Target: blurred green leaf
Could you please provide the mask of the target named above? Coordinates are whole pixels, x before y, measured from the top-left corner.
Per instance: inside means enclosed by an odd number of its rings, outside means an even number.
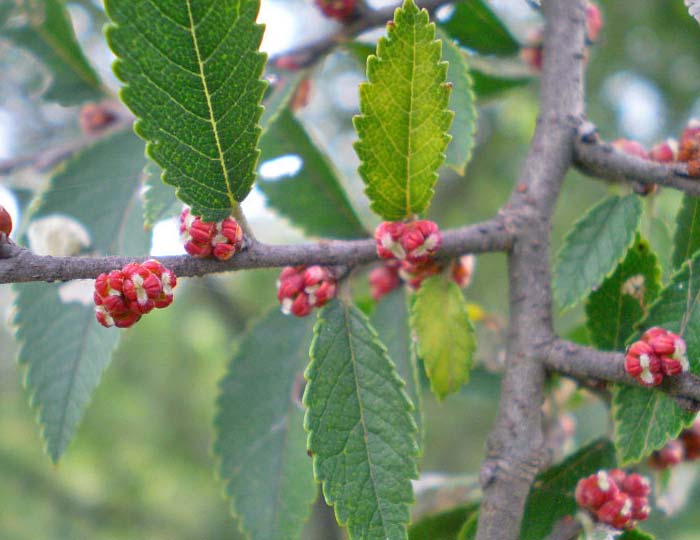
[[[611,196],[590,209],[574,226],[564,239],[564,244],[557,256],[554,272],[553,287],[554,295],[561,308],[571,307],[598,285],[616,266],[632,242],[641,217],[642,206],[638,196],[632,194],[624,197]]]
[[[340,184],[337,172],[330,161],[312,141],[301,123],[297,120],[289,109],[285,109],[269,127],[263,136],[260,144],[262,152],[261,163],[288,155],[294,155],[302,160],[302,167],[292,175],[276,179],[267,179],[261,176],[258,185],[266,196],[269,205],[302,229],[309,235],[339,238],[359,238],[366,237],[367,233],[357,217]]]
[[[470,516],[464,524],[457,537],[457,540],[476,540],[476,536],[478,531],[478,524],[479,512],[477,511]]]
[[[43,98],[50,101],[55,101],[64,106],[73,105],[90,100],[99,100],[104,96],[100,80],[83,53],[76,39],[68,12],[60,0],[18,0],[18,10],[24,17],[24,22],[19,26],[5,26],[0,29],[0,38],[7,38],[17,46],[26,49],[39,59],[51,71],[51,82],[43,93]],[[10,13],[4,10],[0,16],[0,26],[2,22],[2,15],[6,16]]]
[[[676,219],[676,230],[673,243],[674,247],[672,262],[673,269],[679,269],[685,261],[689,260],[700,248],[700,198],[684,195],[683,200]]]
[[[475,141],[477,114],[475,103],[476,98],[473,91],[473,85],[468,64],[464,55],[457,45],[447,36],[439,30],[438,35],[443,44],[443,59],[449,63],[447,79],[453,86],[450,94],[449,109],[455,113],[454,120],[450,130],[451,140],[447,148],[445,164],[463,176],[471,156]]]
[[[293,72],[282,71],[278,72],[271,72],[276,81],[264,99],[264,111],[260,123],[263,133],[277,120],[278,116],[286,110],[290,102],[298,89],[301,82],[309,76],[308,70],[298,70]]]
[[[415,301],[412,306],[411,325],[416,335],[418,351],[423,362],[433,392],[440,400],[461,388],[468,380],[473,361],[473,356],[476,346],[476,339],[462,292],[458,285],[443,275],[438,275],[425,280],[416,294]]]
[[[467,521],[472,516],[478,511],[478,505],[471,505],[456,508],[451,510],[427,517],[412,525],[409,530],[409,540],[458,540],[458,534]]]
[[[612,408],[615,425],[615,443],[621,465],[635,463],[664,446],[669,440],[677,437],[681,431],[691,423],[696,415],[681,409],[671,397],[654,389],[617,385],[614,390]],[[647,316],[640,326],[640,331],[657,325],[678,334],[685,338],[691,373],[700,373],[700,275],[696,270],[700,261],[700,255],[696,255],[693,259],[672,277],[671,281],[660,293],[656,301],[650,306]]]
[[[437,171],[445,159],[445,151],[450,140],[448,133],[454,114],[448,110],[450,89],[446,82],[448,64],[441,61],[441,42],[435,39],[435,26],[430,21],[427,11],[418,9],[413,0],[405,0],[403,7],[396,10],[394,24],[387,27],[388,36],[379,39],[376,56],[369,56],[367,64],[367,82],[360,86],[360,116],[355,117],[354,122],[359,138],[354,147],[361,161],[359,171],[367,187],[366,192],[371,201],[371,208],[386,220],[399,220],[425,211],[430,204],[438,176]]]
[[[30,395],[30,404],[38,410],[38,419],[47,452],[54,463],[58,461],[74,435],[104,370],[109,363],[120,337],[119,330],[102,328],[95,320],[94,306],[74,302],[64,303],[59,295],[59,285],[42,283],[27,283],[13,286],[17,292],[16,307],[17,311],[13,321],[16,326],[16,338],[20,346],[18,360],[26,369],[25,384]],[[91,294],[88,288],[88,301]]]
[[[139,119],[135,125],[136,132],[147,141],[147,153],[163,170],[163,181],[176,187],[178,197],[207,221],[217,221],[231,214],[248,194],[253,184],[259,153],[257,146],[261,131],[258,125],[263,109],[260,105],[266,84],[261,78],[266,56],[258,51],[264,27],[255,23],[259,8],[259,0],[210,0],[196,3],[191,0],[160,5],[152,2],[136,3],[130,0],[106,0],[105,6],[112,23],[107,30],[107,41],[117,57],[113,70],[124,84],[120,96]]]
[[[317,491],[313,477],[312,464],[306,452],[306,435],[303,428],[303,410],[300,400],[303,387],[303,371],[308,361],[308,352],[312,334],[312,324],[309,319],[302,320],[284,316],[277,307],[250,330],[232,361],[220,386],[215,423],[216,438],[214,452],[220,462],[219,473],[226,486],[226,492],[231,502],[232,511],[251,540],[298,540]]]
[[[39,205],[31,215],[32,219],[58,214],[68,216],[78,221],[89,231],[91,238],[91,249],[103,254],[141,255],[149,253],[151,237],[144,232],[142,224],[142,205],[140,191],[142,170],[147,162],[143,153],[144,143],[129,129],[110,134],[74,156],[59,167],[51,179],[48,189],[40,195]]]
[[[419,440],[422,441],[423,437],[422,398],[421,398],[418,362],[415,352],[409,322],[409,316],[408,299],[404,288],[399,288],[384,297],[379,301],[371,318],[372,324],[376,330],[381,341],[386,345],[389,356],[395,364],[399,375],[406,383],[406,391],[414,407],[413,413],[414,419],[419,429]]]
[[[534,482],[527,500],[521,528],[520,540],[543,540],[549,535],[555,523],[565,516],[575,514],[578,509],[574,494],[576,485],[580,479],[596,472],[601,469],[607,469],[616,467],[615,451],[611,442],[606,439],[600,439],[582,448],[559,463],[538,476]]]
[[[531,79],[523,77],[519,78],[515,78],[501,77],[472,68],[470,72],[473,83],[473,91],[480,100],[489,99],[497,96],[506,91],[516,88],[524,86],[530,83]]]
[[[144,193],[144,223],[146,227],[150,228],[154,226],[158,221],[179,215],[182,208],[182,203],[178,200],[172,187],[164,183],[161,178],[162,170],[154,163],[149,161],[146,165],[143,171],[145,192]]]
[[[439,25],[463,46],[483,54],[502,55],[512,55],[518,53],[520,45],[505,26],[489,7],[485,0],[464,0],[455,4],[453,13],[448,20]]]
[[[591,294],[586,304],[587,324],[593,345],[602,350],[623,351],[627,340],[633,333],[635,324],[641,320],[645,313],[646,308],[657,296],[661,287],[660,278],[661,272],[656,255],[651,250],[650,245],[637,234],[635,241],[629,249],[625,258],[611,276],[607,278],[599,288]]]
[[[303,400],[307,408],[305,426],[309,432],[308,445],[313,454],[315,476],[322,484],[327,503],[334,505],[338,522],[347,526],[351,540],[406,540],[409,517],[408,505],[413,501],[411,479],[417,477],[416,459],[418,452],[415,423],[411,415],[412,407],[394,366],[365,315],[337,299],[320,311],[311,350],[311,362],[306,372],[308,382]]]
[[[637,529],[632,530],[627,530],[623,532],[623,535],[619,536],[617,540],[653,540],[656,538],[652,535]]]

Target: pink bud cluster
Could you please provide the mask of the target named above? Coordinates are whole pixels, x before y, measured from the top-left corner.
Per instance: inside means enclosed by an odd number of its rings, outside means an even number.
[[[432,260],[420,265],[409,265],[405,261],[391,260],[370,271],[369,278],[371,293],[374,300],[378,300],[404,283],[413,290],[419,289],[422,282],[430,276],[442,273],[445,269],[444,265]],[[476,260],[473,255],[465,255],[450,263],[449,271],[451,279],[462,288],[467,288],[471,282]]]
[[[694,461],[700,459],[700,421],[696,420],[692,426],[682,432],[678,438],[670,441],[661,449],[653,453],[649,459],[649,464],[651,468],[662,470],[679,464],[684,461]]]
[[[347,21],[352,16],[355,11],[356,4],[356,0],[315,0],[315,4],[326,17],[333,18],[340,21]]]
[[[632,377],[645,386],[656,386],[660,384],[665,376],[674,376],[689,371],[689,364],[686,354],[686,343],[680,336],[659,327],[653,327],[646,331],[639,340],[635,342],[628,348],[625,359],[625,370]]]
[[[187,207],[180,215],[180,233],[181,239],[188,254],[194,257],[201,258],[212,256],[220,260],[228,260],[243,247],[243,233],[242,229],[236,220],[230,217],[218,222],[203,222],[200,217],[194,216]]]
[[[93,297],[96,307],[96,317],[99,323],[106,327],[126,328],[131,326],[140,320],[141,316],[148,313],[156,308],[165,308],[173,302],[173,290],[177,283],[177,279],[174,273],[166,268],[156,260],[152,259],[141,263],[129,263],[121,269],[101,274],[96,278]]]
[[[336,280],[331,270],[326,267],[315,265],[307,267],[301,266],[284,268],[277,283],[277,297],[281,305],[283,313],[303,317],[309,315],[314,307],[322,307],[331,299],[335,297],[337,287]]]
[[[636,473],[628,474],[620,469],[615,469],[608,471],[602,470],[588,477],[582,479],[578,482],[575,493],[577,504],[584,509],[597,521],[611,526],[617,529],[630,529],[635,527],[638,521],[646,520],[650,512],[648,497],[651,491],[648,479]]]

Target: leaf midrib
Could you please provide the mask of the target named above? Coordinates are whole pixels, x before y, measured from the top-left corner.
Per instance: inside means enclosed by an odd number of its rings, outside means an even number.
[[[198,40],[196,34],[195,24],[192,13],[191,0],[185,0],[187,9],[189,24],[189,29],[191,34],[204,94],[206,101],[216,145],[218,157],[221,167],[223,176],[227,187],[227,196],[233,209],[238,204],[233,196],[233,191],[229,175],[226,166],[217,123],[214,112],[210,93],[204,71],[204,64],[201,57]],[[237,6],[237,20],[240,15],[240,3]]]
[[[412,46],[412,58],[410,84],[408,115],[408,132],[406,154],[406,171],[407,175],[406,180],[406,213],[411,212],[411,188],[412,180],[411,175],[412,147],[411,143],[413,130],[413,110],[415,98],[414,93],[415,89],[414,87],[415,79],[417,39],[416,32],[416,25],[415,22],[412,26],[413,39]]]
[[[351,359],[351,364],[355,381],[355,389],[360,416],[360,422],[362,427],[367,457],[370,479],[377,506],[377,510],[381,520],[382,530],[387,532],[386,522],[381,504],[380,503],[376,482],[373,471],[374,467],[370,453],[369,446],[369,433],[366,424],[359,387],[359,379],[356,367],[357,358],[353,344],[353,334],[350,325],[350,321],[351,313],[349,308],[346,304],[342,304],[345,311],[345,324],[348,337],[348,343]]]

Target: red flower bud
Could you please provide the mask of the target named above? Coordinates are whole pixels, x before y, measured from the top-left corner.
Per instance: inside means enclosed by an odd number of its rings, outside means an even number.
[[[681,433],[680,440],[681,440],[685,450],[685,458],[689,461],[700,459],[700,421],[696,420],[692,426]]]
[[[586,7],[586,21],[587,37],[590,42],[595,42],[598,38],[603,25],[602,16],[599,8],[596,4],[589,2]]]
[[[280,302],[283,313],[302,317],[308,315],[314,307],[321,307],[336,295],[336,287],[335,278],[326,267],[315,265],[307,268],[301,266],[284,268],[277,283],[277,297]]]
[[[372,270],[369,275],[369,280],[372,297],[376,301],[400,286],[401,282],[398,271],[399,265],[390,262]]]
[[[583,508],[593,511],[598,510],[602,505],[616,497],[619,492],[619,487],[605,470],[602,470],[597,473],[582,479],[578,482],[575,493],[577,504]]]
[[[678,142],[674,139],[667,139],[666,141],[656,144],[649,152],[649,158],[654,161],[664,163],[668,163],[676,161],[678,154]]]
[[[631,498],[625,493],[617,493],[615,498],[605,503],[598,511],[596,515],[600,522],[608,524],[617,529],[622,529],[628,527],[632,521],[632,514],[633,504]]]
[[[0,206],[0,233],[4,233],[8,238],[12,231],[13,226],[11,217],[8,211],[2,206]]]
[[[405,252],[405,258],[408,262],[416,264],[428,261],[438,250],[442,242],[442,237],[438,227],[434,222],[427,220],[421,220],[407,223],[399,241]]]
[[[685,449],[682,443],[677,440],[671,440],[660,450],[653,452],[649,459],[649,466],[655,469],[662,470],[677,465],[683,461]]]
[[[637,473],[633,473],[626,476],[622,482],[617,484],[631,497],[648,497],[651,491],[649,480],[645,477]]]
[[[641,384],[648,386],[655,386],[661,383],[663,379],[663,371],[661,359],[655,354],[653,348],[649,344],[644,341],[637,341],[631,345],[627,352],[625,359],[625,369],[627,373]]]
[[[374,236],[377,246],[377,253],[380,258],[389,259],[396,259],[403,260],[406,256],[405,251],[400,242],[401,237],[404,234],[405,226],[403,222],[383,222],[376,228]]]
[[[685,162],[690,162],[700,159],[700,121],[697,119],[691,119],[688,123],[681,136],[679,143],[678,161]]]
[[[336,19],[340,21],[346,21],[353,15],[356,5],[356,0],[315,0],[315,4],[325,16]]]
[[[649,159],[649,155],[646,149],[638,142],[622,138],[617,140],[612,143],[614,148],[627,154],[632,155],[638,157],[642,159]]]
[[[464,255],[452,264],[451,277],[461,288],[467,288],[471,282],[476,262],[476,258],[472,255]]]

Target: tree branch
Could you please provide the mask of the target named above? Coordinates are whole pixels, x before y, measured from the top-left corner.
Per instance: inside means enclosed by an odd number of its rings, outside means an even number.
[[[553,340],[550,259],[551,216],[564,177],[572,162],[575,133],[583,115],[583,71],[585,0],[550,0],[542,5],[546,21],[544,52],[544,65],[538,124],[519,180],[507,207],[509,219],[517,232],[509,258],[510,306],[510,325],[504,378],[502,383],[499,416],[487,443],[487,458],[482,467],[481,478],[484,495],[479,520],[478,540],[518,540],[525,502],[534,477],[546,465],[547,457],[543,433],[541,408],[544,400],[545,361]]]
[[[615,182],[636,182],[644,184],[657,184],[679,190],[693,196],[700,196],[700,180],[689,178],[687,165],[683,163],[665,164],[639,158],[614,149],[611,145],[602,141],[596,136],[590,137],[583,135],[577,138],[575,146],[575,163],[581,172],[588,175]]]
[[[247,249],[224,262],[213,259],[197,259],[186,255],[157,258],[180,277],[190,277],[237,270],[314,264],[352,266],[367,264],[377,260],[376,243],[372,238],[362,240],[340,241],[323,240],[318,242],[284,246],[275,246],[252,241]],[[78,279],[94,279],[98,274],[122,267],[129,262],[144,261],[148,257],[62,257],[40,256],[12,244],[3,244],[0,249],[0,283],[40,281],[64,281]],[[463,254],[505,251],[510,250],[512,235],[506,230],[501,218],[443,232],[443,245],[440,251],[440,258],[453,258]]]

